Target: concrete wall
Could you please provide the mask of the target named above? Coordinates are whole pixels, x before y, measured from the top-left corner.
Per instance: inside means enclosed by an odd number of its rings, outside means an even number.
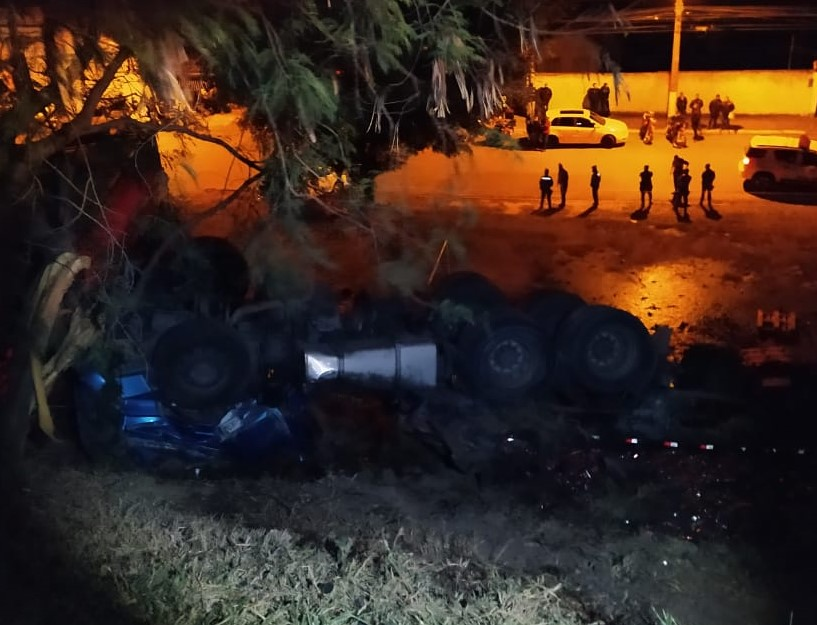
[[[716,94],[730,97],[736,106],[735,114],[775,114],[814,115],[817,108],[817,73],[810,70],[743,70],[739,71],[681,72],[679,79],[679,91],[684,92],[691,101],[698,92],[705,103],[705,113],[709,102]],[[611,111],[613,115],[617,112],[638,113],[649,110],[661,113],[667,112],[669,77],[669,72],[651,72],[647,73],[624,73],[625,84],[620,92],[618,103],[611,92]],[[613,89],[614,80],[612,74],[536,73],[533,77],[534,87],[540,87],[547,83],[553,91],[550,109],[580,107],[587,89],[595,82],[600,86],[605,82]]]

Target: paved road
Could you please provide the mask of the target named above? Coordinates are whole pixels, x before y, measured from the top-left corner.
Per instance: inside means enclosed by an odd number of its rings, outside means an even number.
[[[731,339],[733,334],[751,333],[757,308],[796,310],[807,327],[817,327],[817,207],[790,205],[760,200],[743,192],[737,167],[749,136],[713,134],[683,151],[697,177],[704,163],[709,161],[717,171],[715,199],[723,220],[709,220],[695,207],[691,223],[678,223],[669,208],[670,164],[674,151],[664,139],[649,147],[635,141],[616,149],[563,149],[538,152],[511,152],[479,147],[471,154],[452,159],[427,152],[414,157],[399,171],[385,174],[378,181],[380,199],[402,200],[414,208],[466,204],[478,208],[479,220],[462,219],[459,210],[417,212],[421,231],[441,233],[461,243],[468,256],[460,262],[489,275],[511,295],[520,295],[536,285],[557,285],[577,292],[589,301],[616,305],[638,314],[647,325],[666,324],[677,330],[676,345],[702,339]],[[368,236],[329,225],[316,235],[334,264],[329,280],[362,288],[377,281],[377,262]],[[572,172],[568,209],[546,217],[529,215],[538,200],[537,179],[545,165],[555,169],[560,160]],[[241,202],[201,226],[200,235],[254,232],[252,216],[266,207]],[[192,154],[192,164],[208,166],[199,170],[199,188],[212,189],[223,186],[226,178],[242,178],[235,168],[227,175],[231,159],[212,150]],[[648,219],[634,224],[628,217],[638,205],[638,173],[646,162],[655,168],[656,204]],[[589,205],[588,175],[591,164],[598,164],[603,174],[601,207],[587,219],[576,219]],[[201,206],[211,205],[217,198],[204,195]],[[223,132],[229,136],[231,126],[224,119]],[[436,249],[428,253],[432,263]]]
[[[700,187],[700,173],[707,161],[717,173],[714,196],[716,202],[728,202],[740,209],[756,211],[767,209],[769,202],[760,200],[744,192],[738,166],[749,140],[746,134],[707,133],[705,140],[691,143],[687,149],[675,149],[661,136],[653,145],[647,146],[633,137],[623,146],[612,149],[593,148],[561,148],[538,151],[506,150],[476,146],[472,152],[452,159],[427,151],[409,159],[401,169],[379,176],[377,183],[378,199],[385,202],[404,202],[411,205],[420,204],[433,198],[444,203],[459,199],[481,203],[494,202],[497,209],[507,213],[528,213],[538,202],[538,178],[546,166],[555,174],[559,162],[563,163],[570,173],[568,215],[588,208],[590,201],[589,178],[591,165],[597,165],[603,176],[600,193],[602,209],[636,209],[639,201],[638,176],[644,165],[649,164],[654,173],[655,199],[668,199],[672,189],[670,166],[674,154],[679,154],[689,162],[693,181],[693,198]]]

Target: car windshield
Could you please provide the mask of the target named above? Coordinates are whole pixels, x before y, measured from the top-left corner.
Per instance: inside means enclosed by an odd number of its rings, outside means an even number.
[[[600,125],[605,125],[606,121],[605,118],[604,118],[593,112],[590,112],[589,115],[592,120],[596,123]]]

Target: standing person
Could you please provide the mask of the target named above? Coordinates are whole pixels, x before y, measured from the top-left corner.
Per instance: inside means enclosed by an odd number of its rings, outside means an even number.
[[[678,204],[684,209],[683,218],[685,220],[689,220],[688,212],[691,177],[688,168],[684,167],[678,181]]]
[[[552,209],[552,198],[553,180],[549,173],[549,169],[545,168],[543,175],[539,178],[540,198],[539,211],[543,211],[544,201],[547,198],[548,210]]]
[[[713,129],[718,126],[719,118],[721,114],[722,106],[722,101],[719,94],[714,97],[714,99],[710,101],[709,106],[709,111],[710,117],[708,127],[709,129]]]
[[[721,111],[722,117],[722,122],[723,128],[728,129],[731,127],[731,123],[732,115],[735,109],[735,106],[728,96],[726,96],[722,103],[722,107]]]
[[[682,116],[686,116],[687,112],[687,107],[688,101],[686,96],[681,91],[676,98],[676,110],[677,114]]]
[[[652,204],[652,198],[653,184],[652,182],[653,172],[649,170],[649,166],[645,165],[643,170],[640,174],[640,182],[639,187],[641,198],[641,203],[640,208],[645,210],[645,196],[648,197],[648,204],[647,209],[651,208]]]
[[[609,101],[610,93],[610,89],[606,82],[605,82],[599,90],[599,109],[598,114],[604,117],[610,117],[610,106]]]
[[[558,166],[557,182],[560,193],[560,203],[558,208],[563,209],[566,203],[566,196],[569,179],[569,173],[560,162]]]
[[[587,96],[589,104],[589,108],[592,112],[599,113],[600,105],[600,99],[601,95],[597,83],[593,83],[591,87],[588,89]]]
[[[701,176],[701,190],[700,205],[703,209],[705,197],[708,204],[708,208],[711,212],[713,210],[712,201],[712,191],[714,188],[714,181],[716,177],[714,170],[712,170],[709,163],[707,162]]]
[[[593,165],[591,169],[591,175],[590,184],[593,201],[592,208],[597,208],[599,199],[598,196],[598,192],[600,184],[601,179],[601,175],[596,165]]]
[[[546,83],[543,87],[537,90],[537,95],[541,103],[542,108],[545,113],[548,111],[550,102],[552,98],[553,93],[551,88]]]
[[[671,172],[673,180],[673,194],[672,198],[673,206],[675,206],[678,199],[679,191],[679,180],[683,172],[683,169],[690,163],[676,154],[673,158],[671,168]]]
[[[691,124],[694,135],[694,140],[698,140],[703,137],[700,132],[701,120],[704,103],[699,94],[696,94],[695,98],[690,103]]]
[[[549,143],[549,136],[551,127],[551,123],[549,118],[546,113],[543,116],[542,124],[543,142],[543,147],[546,149]]]

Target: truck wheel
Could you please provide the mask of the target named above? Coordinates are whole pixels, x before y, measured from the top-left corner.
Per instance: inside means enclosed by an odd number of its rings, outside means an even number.
[[[605,306],[586,306],[571,313],[560,328],[556,349],[560,369],[564,369],[568,386],[578,387],[592,394],[611,395],[625,394],[640,395],[652,381],[657,367],[657,355],[648,331],[638,318],[623,310]]]
[[[477,312],[493,309],[506,303],[506,298],[499,288],[484,276],[478,273],[470,271],[460,271],[448,275],[441,279],[433,291],[433,299],[437,302],[450,301],[473,309]]]
[[[544,335],[548,346],[551,346],[561,323],[575,310],[584,306],[586,302],[580,297],[572,293],[556,289],[539,289],[531,294],[526,303],[525,310],[528,315],[537,325]]]
[[[513,310],[504,308],[488,314],[464,332],[459,342],[459,370],[474,393],[484,399],[501,402],[513,402],[523,399],[544,380],[547,370],[545,343],[543,334],[528,316]]]
[[[230,405],[244,397],[254,374],[254,359],[248,346],[241,335],[231,327],[208,319],[190,319],[168,329],[158,338],[150,358],[150,380],[164,401],[181,408],[196,409]]]
[[[242,252],[226,239],[212,236],[201,236],[194,238],[191,242],[191,257],[188,261],[195,269],[208,272],[207,286],[211,292],[207,294],[220,299],[229,306],[236,306],[243,302],[250,285],[250,273],[248,264]],[[201,263],[202,267],[195,268],[197,261]]]

